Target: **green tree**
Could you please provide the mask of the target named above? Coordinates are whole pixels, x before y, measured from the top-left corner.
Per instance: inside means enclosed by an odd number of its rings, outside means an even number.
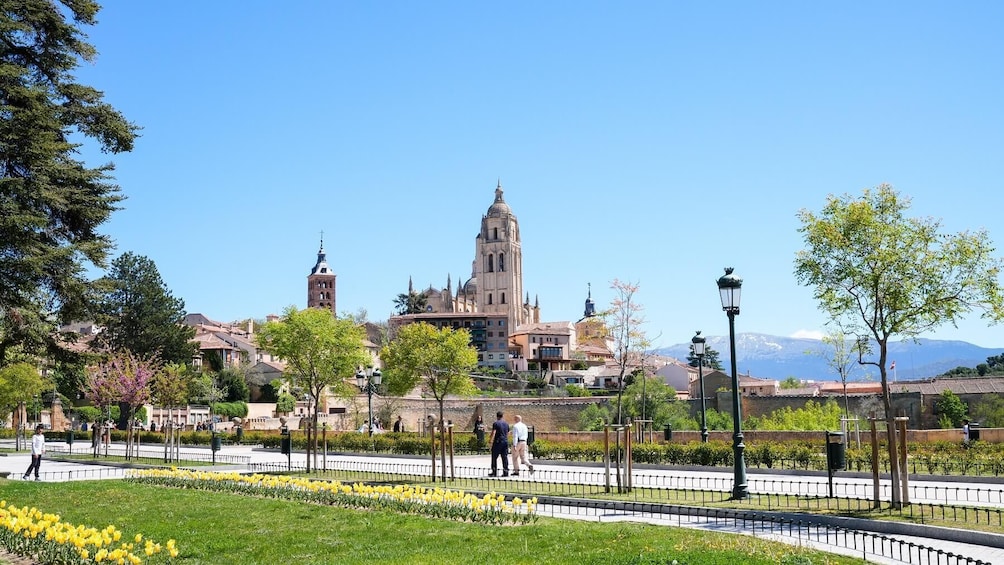
[[[34,397],[51,388],[51,384],[44,379],[34,365],[24,362],[20,362],[0,368],[0,421],[6,421],[13,411],[22,407]],[[15,449],[20,449],[21,434],[18,433]]]
[[[71,140],[92,141],[105,153],[130,152],[138,129],[104,101],[101,91],[75,81],[74,70],[83,63],[93,63],[97,50],[87,42],[84,27],[95,25],[99,6],[88,0],[53,2],[49,0],[24,0],[6,3],[0,13],[0,158],[0,320],[0,363],[5,363],[7,349],[20,345],[27,352],[58,354],[64,351],[55,341],[54,325],[88,318],[92,285],[85,272],[92,265],[103,268],[113,241],[98,231],[123,199],[110,175],[114,168],[112,163],[90,168],[79,159],[81,142]]]
[[[98,322],[104,328],[95,341],[99,345],[115,350],[125,349],[140,357],[158,356],[166,363],[190,363],[196,351],[196,344],[190,340],[194,337],[195,329],[182,324],[186,314],[183,300],[173,297],[161,278],[155,263],[146,257],[127,252],[114,260],[109,274],[100,281],[103,292],[100,302]]]
[[[266,323],[256,337],[259,346],[288,363],[284,375],[291,379],[291,385],[305,390],[313,402],[309,432],[314,441],[308,441],[307,466],[309,471],[311,450],[317,457],[317,411],[323,394],[328,391],[338,396],[349,398],[357,391],[348,381],[353,378],[358,368],[371,362],[371,357],[366,351],[364,344],[365,335],[363,329],[351,320],[335,318],[329,310],[309,308],[302,311],[290,306],[279,320]]]
[[[194,375],[192,373],[188,365],[177,363],[165,365],[153,378],[151,382],[151,398],[154,403],[167,409],[167,423],[162,423],[163,431],[165,436],[164,447],[165,454],[164,458],[165,462],[180,459],[180,431],[172,425],[174,418],[173,410],[182,406],[187,402],[189,395],[189,388]]]
[[[437,401],[439,412],[439,429],[442,448],[441,453],[443,476],[445,480],[446,450],[446,432],[444,403],[448,395],[472,395],[478,392],[470,373],[477,365],[477,352],[470,344],[470,334],[466,329],[436,328],[426,323],[407,324],[399,330],[395,339],[382,349],[380,356],[386,368],[384,380],[389,394],[401,396],[420,386]]]
[[[590,404],[579,413],[579,428],[584,431],[601,431],[606,423],[610,421],[610,414],[608,408],[595,404]]]
[[[714,370],[721,370],[723,369],[720,358],[720,353],[706,344],[703,358],[704,366],[709,367]],[[692,342],[689,346],[689,351],[686,359],[690,367],[698,367],[698,358],[694,353]]]
[[[993,247],[985,230],[942,235],[939,221],[928,218],[911,218],[904,215],[911,202],[886,184],[873,189],[866,189],[860,198],[830,196],[820,213],[802,209],[799,213],[805,248],[796,254],[795,274],[800,283],[814,288],[814,296],[833,321],[877,343],[879,359],[862,363],[877,366],[881,377],[883,403],[888,429],[894,429],[894,418],[887,374],[889,339],[894,336],[916,337],[946,323],[955,324],[962,317],[975,309],[982,310],[986,319],[996,322],[1004,318],[1004,297],[998,279],[1003,261],[993,256]],[[890,434],[888,443],[893,483],[892,506],[901,507],[902,501],[895,434]]]
[[[985,394],[970,408],[971,419],[979,422],[982,427],[999,428],[1004,427],[1004,396],[997,394]]]
[[[935,412],[945,419],[951,426],[941,426],[954,428],[961,427],[963,419],[967,416],[968,408],[958,395],[946,388],[935,401]]]
[[[397,315],[417,314],[425,312],[427,305],[427,298],[425,294],[420,294],[412,290],[407,293],[400,294],[395,298],[394,303],[397,309]]]
[[[796,389],[801,387],[801,382],[798,378],[793,376],[789,376],[780,382],[779,387],[782,389]]]
[[[625,415],[634,419],[642,418],[652,420],[653,428],[660,429],[666,424],[670,416],[666,408],[671,403],[676,402],[676,392],[674,388],[666,384],[659,377],[647,376],[644,383],[640,378],[625,388],[624,395],[624,411]]]
[[[222,401],[227,402],[248,402],[250,399],[250,391],[246,377],[246,373],[242,367],[229,367],[225,368],[217,375],[216,379],[222,391]]]

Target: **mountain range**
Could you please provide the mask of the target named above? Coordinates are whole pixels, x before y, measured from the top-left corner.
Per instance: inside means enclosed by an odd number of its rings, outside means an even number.
[[[827,358],[832,356],[832,349],[820,340],[801,338],[790,338],[754,333],[738,333],[736,338],[737,371],[741,374],[749,374],[754,377],[783,380],[789,377],[812,381],[839,380],[839,375],[828,365]],[[1004,348],[984,348],[962,341],[920,339],[889,342],[888,357],[890,364],[895,362],[895,368],[887,372],[891,380],[913,380],[933,377],[960,366],[971,367],[986,362],[988,357],[1004,354]],[[728,336],[706,336],[707,347],[718,352],[721,364],[729,373],[730,359]],[[848,381],[879,380],[878,370],[873,366],[861,366],[854,364]],[[685,361],[690,351],[690,342],[657,349],[654,353]],[[873,347],[875,354],[866,360],[877,360],[877,347]]]

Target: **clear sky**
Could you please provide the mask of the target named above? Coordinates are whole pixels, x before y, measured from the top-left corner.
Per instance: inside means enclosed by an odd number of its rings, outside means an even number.
[[[225,322],[305,306],[306,278],[315,261],[321,231],[337,281],[337,311],[367,310],[371,320],[387,319],[411,276],[418,288],[468,279],[480,220],[492,202],[498,178],[521,227],[525,289],[540,302],[545,322],[580,318],[589,282],[598,308],[609,305],[613,278],[640,283],[636,300],[645,306],[646,331],[659,347],[687,341],[699,328],[707,335],[728,335],[715,281],[729,265],[745,280],[737,331],[789,336],[818,334],[827,320],[793,274],[799,209],[820,210],[828,194],[852,193],[887,182],[913,199],[912,215],[942,218],[945,232],[987,227],[996,243],[1004,242],[1004,33],[1004,2],[523,2],[496,4],[479,2],[215,1],[144,2],[108,0],[88,36],[101,54],[77,74],[144,130],[132,153],[111,157],[127,202],[104,229],[119,247],[154,259],[167,286],[194,311]],[[1004,346],[1004,326],[989,327],[976,316],[925,337],[963,340],[987,347]],[[110,157],[83,151],[93,165]]]

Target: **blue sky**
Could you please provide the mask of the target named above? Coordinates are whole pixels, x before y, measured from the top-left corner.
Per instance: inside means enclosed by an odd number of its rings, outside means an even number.
[[[288,305],[305,306],[306,276],[314,263],[321,231],[337,281],[337,308],[385,320],[411,276],[419,288],[469,278],[480,219],[492,202],[498,178],[521,225],[525,289],[538,299],[547,322],[580,318],[589,282],[598,307],[609,305],[613,278],[637,282],[648,333],[658,347],[687,341],[698,328],[708,335],[728,334],[715,282],[729,265],[745,280],[737,331],[790,336],[819,332],[827,320],[793,274],[794,253],[802,247],[796,215],[800,208],[819,210],[827,197],[888,183],[913,199],[913,215],[942,218],[945,232],[987,228],[996,242],[1004,241],[1000,210],[1004,208],[1004,35],[1004,4],[908,2],[858,3],[780,2],[520,2],[495,5],[473,2],[142,2],[106,1],[97,26],[87,31],[100,56],[77,73],[144,130],[132,154],[112,156],[127,202],[105,227],[118,249],[149,256],[187,310],[225,321],[280,312]],[[1004,326],[988,327],[977,315],[924,337],[965,340],[986,347],[1004,347]],[[95,165],[110,159],[85,147],[84,156]]]

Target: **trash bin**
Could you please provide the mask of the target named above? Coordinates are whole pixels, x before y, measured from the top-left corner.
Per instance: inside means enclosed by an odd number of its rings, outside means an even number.
[[[970,441],[975,441],[980,439],[980,423],[976,422],[971,422],[969,425],[969,437]]]
[[[66,442],[71,448],[74,442],[74,431],[71,429],[67,431],[66,438]]]
[[[211,447],[212,451],[220,451],[222,444],[222,437],[214,433],[211,439]]]
[[[668,442],[672,440],[672,429],[670,425],[666,425],[664,428],[664,440]]]
[[[286,434],[281,437],[280,447],[282,453],[287,455],[291,454],[291,439],[290,435]]]
[[[237,426],[236,429],[236,439],[238,443],[241,443],[243,439],[244,432],[242,426]]]
[[[840,432],[826,432],[826,451],[828,467],[829,470],[844,470],[846,463],[846,446],[844,442],[844,433]]]
[[[532,446],[534,444],[535,438],[535,430],[534,426],[529,426],[528,429],[528,441],[527,439],[528,446]]]

